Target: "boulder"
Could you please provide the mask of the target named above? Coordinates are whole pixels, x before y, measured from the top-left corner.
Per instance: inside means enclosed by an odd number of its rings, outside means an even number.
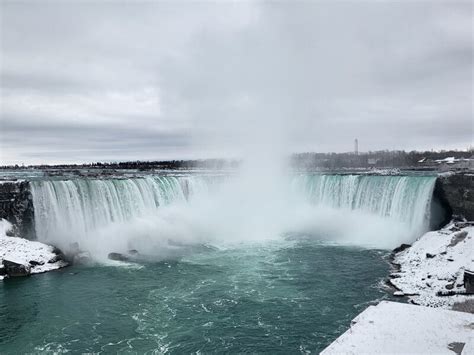
[[[129,259],[128,257],[120,253],[114,252],[108,254],[108,259],[118,261],[128,261]]]
[[[450,284],[446,284],[445,287],[447,290],[452,290],[454,287],[454,283],[448,283]]]
[[[401,244],[400,246],[394,249],[393,249],[392,253],[396,254],[405,250],[408,248],[412,247],[411,246],[410,244]]]
[[[29,276],[31,271],[31,267],[28,265],[24,265],[10,260],[4,259],[3,261],[3,265],[5,269],[5,274],[9,276],[10,277],[16,277]]]
[[[29,263],[32,266],[44,265],[44,262],[34,261],[36,260],[30,260]]]

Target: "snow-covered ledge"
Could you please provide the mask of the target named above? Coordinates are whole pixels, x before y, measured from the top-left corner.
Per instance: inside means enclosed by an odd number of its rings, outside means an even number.
[[[323,355],[356,354],[467,354],[474,354],[474,314],[392,302],[382,301],[378,305],[369,307],[360,314],[353,320],[349,329],[320,353]]]
[[[393,259],[393,263],[400,269],[390,275],[390,283],[399,290],[395,295],[406,295],[412,303],[428,306],[449,308],[459,302],[474,302],[474,294],[467,294],[464,285],[465,271],[474,271],[474,227],[472,223],[461,222],[453,223],[438,231],[429,232],[421,237],[410,247],[396,254]]]
[[[45,272],[61,268],[68,265],[57,253],[54,247],[39,242],[31,241],[17,237],[11,237],[7,235],[12,226],[6,219],[0,219],[0,280],[13,274],[20,276]]]

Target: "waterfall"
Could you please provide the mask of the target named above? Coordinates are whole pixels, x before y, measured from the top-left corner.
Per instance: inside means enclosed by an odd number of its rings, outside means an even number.
[[[152,176],[132,178],[51,180],[39,180],[31,182],[35,220],[36,235],[40,241],[49,242],[64,248],[78,240],[91,244],[102,235],[99,231],[109,228],[106,234],[109,242],[120,234],[123,240],[127,239],[128,228],[133,229],[130,233],[146,234],[148,241],[158,237],[168,241],[179,235],[182,241],[189,234],[197,233],[201,236],[223,238],[234,232],[242,230],[248,235],[249,230],[241,227],[261,227],[258,232],[284,233],[290,230],[298,232],[298,225],[315,223],[317,229],[327,225],[324,219],[332,221],[336,218],[341,225],[352,224],[344,230],[322,231],[328,235],[350,234],[356,231],[365,235],[372,234],[371,240],[384,238],[380,236],[383,232],[391,242],[377,243],[383,247],[389,247],[401,241],[408,242],[428,230],[430,219],[430,204],[436,178],[428,176],[313,175],[292,176],[289,187],[279,195],[273,193],[263,194],[263,199],[270,200],[253,208],[254,201],[241,200],[241,196],[248,197],[248,192],[258,195],[258,190],[250,192],[251,187],[229,184],[224,184],[233,191],[228,202],[225,193],[217,203],[210,196],[210,188],[215,185],[216,178],[196,175],[170,176]],[[400,228],[389,237],[390,227]],[[338,211],[338,216],[328,215],[327,211]],[[269,207],[276,206],[284,207],[268,212]],[[298,196],[303,198],[287,198],[287,189],[293,197]],[[133,219],[135,224],[133,228],[126,224]],[[362,221],[356,219],[360,216],[370,216]]]
[[[43,241],[55,241],[66,235],[74,234],[80,236],[112,223],[125,222],[131,218],[141,216],[162,206],[175,202],[184,202],[198,190],[202,188],[203,183],[184,177],[157,176],[153,177],[126,179],[84,179],[32,181],[31,186],[35,217],[35,227],[37,238]]]
[[[359,175],[302,175],[295,178],[292,183],[294,189],[305,195],[308,201],[317,205],[322,205],[342,209],[363,211],[407,224],[410,228],[412,234],[418,236],[427,231],[430,223],[430,208],[436,177],[432,176],[381,176]]]

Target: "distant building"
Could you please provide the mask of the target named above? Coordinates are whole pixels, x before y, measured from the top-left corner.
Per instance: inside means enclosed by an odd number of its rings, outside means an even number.
[[[458,159],[454,157],[447,157],[443,159],[439,159],[434,161],[441,166],[438,168],[442,171],[445,171],[454,169],[469,170],[473,170],[474,168],[474,156],[469,157],[471,158],[460,158]]]
[[[455,159],[455,157],[447,157],[443,159],[436,160],[437,163],[441,163],[452,164],[456,162],[462,160],[460,159]]]
[[[357,155],[358,155],[358,141],[357,137],[354,141],[354,154]]]
[[[368,158],[367,163],[369,164],[367,165],[371,165],[373,166],[377,164],[380,160],[379,158]]]

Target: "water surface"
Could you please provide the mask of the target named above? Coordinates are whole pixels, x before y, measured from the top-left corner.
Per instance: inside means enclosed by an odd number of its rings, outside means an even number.
[[[174,260],[135,264],[77,266],[24,279],[8,280],[0,284],[0,349],[1,353],[52,352],[70,351],[74,352],[175,353],[208,353],[237,352],[278,353],[319,352],[348,328],[352,318],[374,301],[388,296],[379,288],[380,281],[387,275],[389,266],[384,259],[386,252],[381,251],[322,244],[315,241],[298,239],[250,245],[229,249],[199,247],[187,251],[185,256]]]

